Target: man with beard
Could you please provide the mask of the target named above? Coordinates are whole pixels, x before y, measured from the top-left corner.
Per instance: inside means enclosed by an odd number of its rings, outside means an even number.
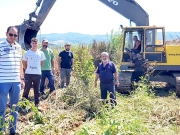
[[[131,63],[134,64],[135,68],[134,72],[132,73],[131,82],[136,81],[134,82],[138,82],[139,81],[141,76],[144,76],[147,69],[145,65],[145,59],[143,59],[141,54],[139,53],[137,53],[136,56],[137,58],[132,60]]]
[[[61,78],[60,88],[64,88],[64,83],[66,79],[66,85],[67,87],[70,83],[70,79],[72,68],[73,62],[74,64],[74,59],[72,58],[74,58],[73,54],[70,50],[70,46],[72,46],[68,43],[66,43],[65,46],[65,50],[59,53],[58,62],[60,73],[60,80]]]
[[[42,42],[42,48],[40,49],[44,54],[46,58],[46,60],[44,60],[44,63],[41,68],[41,72],[42,72],[41,76],[40,91],[41,95],[45,95],[44,91],[44,87],[46,76],[48,79],[49,83],[48,85],[50,89],[50,93],[54,91],[55,89],[54,83],[54,79],[53,72],[55,71],[54,56],[53,51],[49,48],[48,47],[48,40],[46,39],[45,38]]]
[[[106,98],[107,100],[107,93],[109,90],[110,96],[110,100],[112,105],[116,105],[116,96],[114,82],[114,77],[116,81],[115,82],[116,85],[119,86],[118,75],[118,73],[115,66],[113,62],[109,61],[109,54],[106,52],[102,52],[101,57],[102,62],[98,65],[96,72],[95,82],[94,86],[97,87],[97,81],[100,77],[100,83],[101,99],[105,100]]]

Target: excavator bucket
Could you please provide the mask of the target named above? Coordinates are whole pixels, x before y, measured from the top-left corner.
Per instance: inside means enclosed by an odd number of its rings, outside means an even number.
[[[16,26],[18,29],[18,33],[19,37],[18,38],[18,42],[22,47],[24,50],[29,50],[27,49],[31,48],[30,43],[32,38],[37,36],[38,30],[34,30],[30,27],[26,26],[28,25],[24,23],[22,25]]]
[[[40,27],[44,21],[48,14],[54,4],[56,0],[43,0],[42,6],[41,7],[37,15],[36,12],[38,8],[39,7],[40,7],[42,0],[38,0],[36,3],[36,7],[34,11],[33,12],[29,14],[29,19],[24,21],[22,25],[15,26],[18,28],[19,33],[18,33],[19,35],[18,40],[17,42],[21,45],[24,50],[28,50],[31,47],[30,44],[32,38],[37,36],[38,30],[39,32]]]

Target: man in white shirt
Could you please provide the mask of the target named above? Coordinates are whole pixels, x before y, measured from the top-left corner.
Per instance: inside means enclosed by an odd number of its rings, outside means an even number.
[[[45,59],[46,59],[44,53],[42,51],[38,50],[38,40],[36,38],[32,38],[31,41],[30,46],[31,44],[31,49],[30,49],[27,51],[25,53],[23,57],[23,66],[25,70],[25,85],[26,85],[24,90],[23,97],[27,99],[28,99],[29,92],[32,86],[32,82],[33,83],[35,103],[35,104],[38,108],[39,102],[39,90],[40,86],[41,72],[41,66],[42,66]]]

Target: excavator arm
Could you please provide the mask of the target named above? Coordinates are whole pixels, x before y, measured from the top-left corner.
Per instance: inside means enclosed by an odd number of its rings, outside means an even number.
[[[57,0],[38,0],[36,3],[36,7],[34,11],[33,12],[29,14],[29,18],[28,20],[24,20],[23,24],[16,26],[17,27],[19,32],[17,33],[19,34],[18,39],[18,44],[19,42],[24,50],[28,50],[31,46],[30,45],[31,39],[32,37],[36,37],[38,32],[40,29],[40,27],[44,21],[52,7],[56,1]],[[39,7],[41,6],[40,10],[39,10],[38,14],[36,14],[38,7]],[[42,6],[41,4],[42,2]]]
[[[107,6],[114,10],[123,16],[136,24],[136,26],[149,26],[149,16],[147,12],[134,0],[98,0],[103,3]]]
[[[40,27],[44,21],[51,9],[56,1],[57,0],[38,0],[36,3],[36,7],[34,11],[33,12],[29,14],[29,19],[24,21],[21,25],[15,26],[18,28],[19,32],[18,41],[21,45],[24,50],[28,50],[31,46],[30,45],[31,39],[32,37],[36,37],[38,32],[40,29]],[[135,0],[98,0],[103,3],[107,6],[113,9],[125,17],[129,19],[134,22],[137,26],[148,26],[149,24],[149,17],[147,13],[143,9]],[[37,10],[40,7],[38,14],[36,14]]]

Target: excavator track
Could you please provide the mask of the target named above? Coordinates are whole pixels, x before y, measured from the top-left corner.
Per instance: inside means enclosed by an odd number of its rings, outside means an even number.
[[[176,87],[176,96],[180,97],[180,73],[173,73],[174,76],[176,80],[175,89]]]
[[[172,85],[174,88],[175,86],[176,92],[176,96],[180,97],[180,73],[178,72],[173,72],[166,74],[162,73],[164,74],[159,74],[153,75],[151,76],[149,81],[161,82],[165,82]],[[116,87],[116,91],[120,93],[126,93],[131,91],[132,90],[131,85],[131,80],[132,72],[128,71],[121,71],[119,74],[119,80],[120,86],[118,87]]]
[[[132,72],[128,71],[121,71],[119,74],[119,83],[120,83],[119,87],[116,87],[116,91],[122,93],[126,93],[131,91],[131,80]]]

